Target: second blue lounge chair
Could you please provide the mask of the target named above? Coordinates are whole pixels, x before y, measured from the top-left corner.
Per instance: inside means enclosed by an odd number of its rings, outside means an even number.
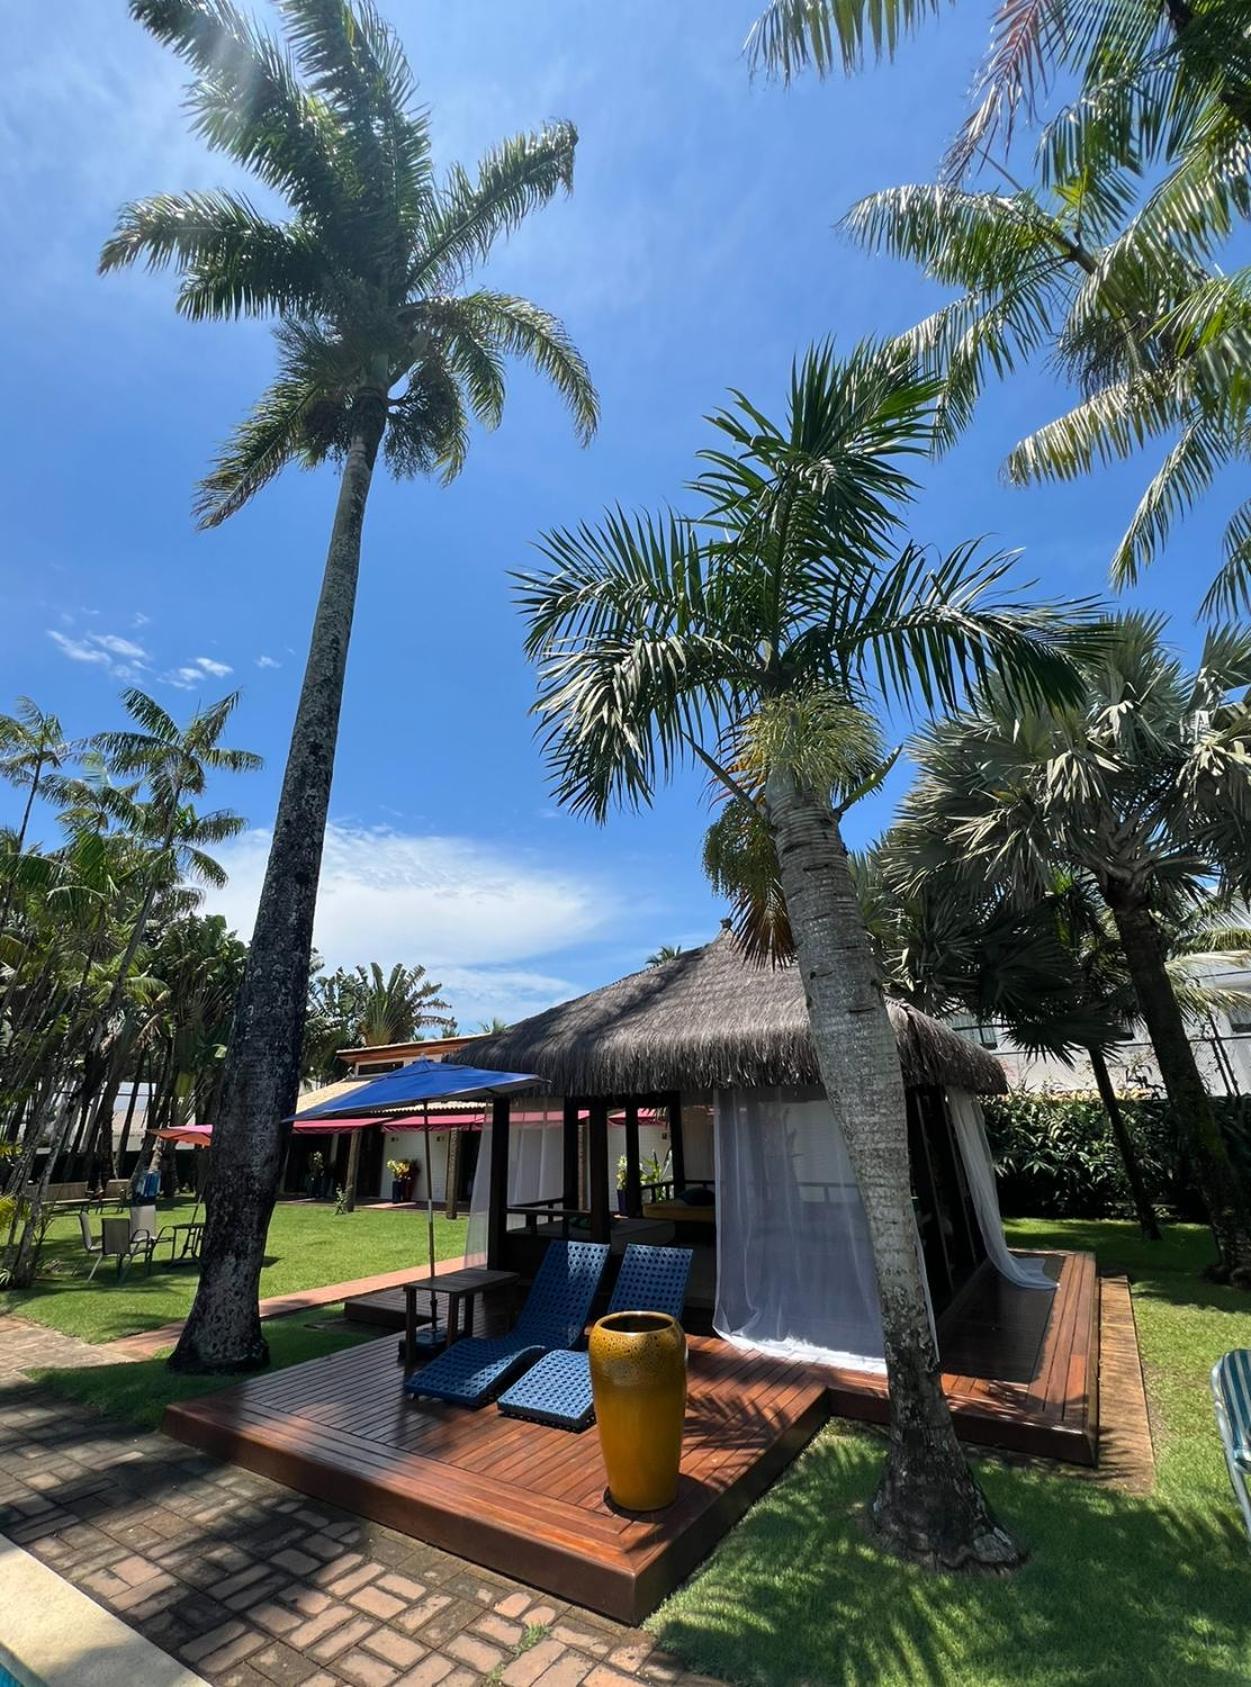
[[[555,1348],[567,1348],[580,1339],[609,1254],[608,1244],[559,1241],[550,1242],[513,1330],[499,1338],[463,1338],[404,1382],[407,1393],[478,1408],[494,1397],[520,1369]]]
[[[498,1401],[500,1412],[577,1432],[586,1429],[593,1420],[594,1413],[588,1353],[565,1350],[549,1352],[508,1388]],[[608,1311],[661,1311],[681,1321],[693,1250],[632,1244],[627,1246]]]

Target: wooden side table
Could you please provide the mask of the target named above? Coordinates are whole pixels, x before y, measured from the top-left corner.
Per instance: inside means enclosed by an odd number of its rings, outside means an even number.
[[[416,1318],[417,1295],[424,1292],[431,1296],[432,1313],[436,1294],[447,1297],[447,1346],[472,1332],[475,1296],[489,1291],[510,1287],[519,1281],[519,1274],[512,1271],[473,1267],[436,1276],[412,1279],[404,1284],[405,1304],[404,1366],[406,1371],[414,1370],[417,1361]]]

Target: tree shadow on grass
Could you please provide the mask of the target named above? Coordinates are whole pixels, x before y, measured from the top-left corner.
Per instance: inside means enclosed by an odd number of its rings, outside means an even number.
[[[987,1465],[981,1472],[994,1506],[1032,1556],[1013,1578],[938,1576],[892,1559],[870,1546],[855,1513],[870,1496],[881,1460],[881,1439],[831,1428],[726,1541],[710,1563],[649,1624],[663,1644],[700,1669],[768,1687],[823,1683],[953,1682],[1063,1685],[1099,1681],[1242,1682],[1251,1677],[1251,1574],[1244,1542],[1231,1516],[1111,1493],[1081,1481]]]

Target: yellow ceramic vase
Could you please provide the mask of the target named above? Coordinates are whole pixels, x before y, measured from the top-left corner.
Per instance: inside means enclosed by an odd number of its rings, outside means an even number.
[[[593,1326],[589,1340],[589,1360],[597,1425],[613,1503],[628,1511],[654,1511],[671,1504],[677,1495],[686,1399],[686,1339],[680,1323],[667,1314],[651,1312],[623,1312],[606,1315]]]

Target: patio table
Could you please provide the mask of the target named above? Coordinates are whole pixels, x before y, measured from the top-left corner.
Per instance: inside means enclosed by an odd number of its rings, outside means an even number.
[[[404,1365],[407,1372],[416,1367],[417,1343],[416,1305],[418,1292],[430,1294],[433,1315],[435,1295],[446,1295],[448,1302],[446,1322],[448,1347],[473,1329],[474,1296],[493,1290],[511,1287],[519,1281],[518,1272],[480,1267],[470,1267],[436,1276],[415,1278],[403,1284],[405,1305]]]

